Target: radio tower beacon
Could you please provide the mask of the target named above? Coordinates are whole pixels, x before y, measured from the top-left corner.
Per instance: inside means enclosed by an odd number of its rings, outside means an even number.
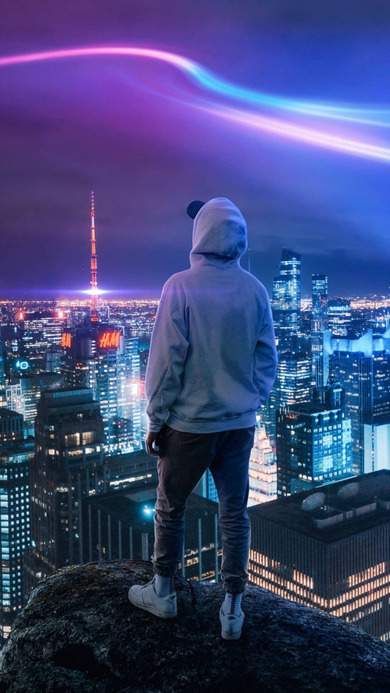
[[[99,322],[98,309],[98,298],[97,275],[97,261],[96,246],[95,223],[94,196],[94,192],[91,190],[91,283],[91,322],[95,323]]]

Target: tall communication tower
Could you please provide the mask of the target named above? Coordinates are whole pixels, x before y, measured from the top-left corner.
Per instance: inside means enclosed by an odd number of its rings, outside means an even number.
[[[98,304],[97,269],[96,238],[95,235],[95,223],[94,200],[94,193],[92,190],[91,195],[91,283],[91,322],[99,322],[98,311]]]

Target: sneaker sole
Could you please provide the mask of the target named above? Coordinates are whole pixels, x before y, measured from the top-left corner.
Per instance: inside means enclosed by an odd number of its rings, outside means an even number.
[[[139,603],[132,598],[131,591],[131,587],[128,592],[128,598],[131,603],[135,606],[152,614],[156,616],[164,619],[175,618],[177,615],[177,609],[171,613],[164,612],[158,609],[152,605],[147,605]]]

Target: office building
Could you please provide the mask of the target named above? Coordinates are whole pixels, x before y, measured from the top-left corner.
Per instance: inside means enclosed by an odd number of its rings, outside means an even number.
[[[23,439],[23,416],[20,414],[5,407],[1,407],[0,410],[0,444],[3,443]]]
[[[253,505],[273,500],[277,497],[277,470],[276,457],[266,433],[265,426],[260,423],[259,416],[255,433],[253,449],[252,447],[249,463],[249,496],[248,505]]]
[[[33,439],[24,440],[20,439],[12,442],[0,442],[0,509],[1,531],[1,567],[0,620],[0,641],[6,640],[9,636],[13,622],[24,606],[24,579],[23,568],[25,551],[31,546],[30,526],[29,487],[29,467],[34,454],[34,443]]]
[[[348,335],[351,327],[352,317],[350,299],[336,298],[328,301],[327,309],[328,323],[328,328],[332,335],[343,337]]]
[[[306,491],[250,508],[251,530],[251,543],[249,567],[250,582],[293,601],[319,609],[340,618],[385,641],[390,640],[390,470],[361,475],[350,480],[331,483],[313,491]]]
[[[301,285],[300,281],[301,263],[301,256],[293,251],[284,248],[282,252],[279,277],[275,278],[273,282],[272,301],[272,309],[277,340],[279,349],[283,349],[285,337],[298,332],[300,327],[301,301]]]
[[[154,534],[154,509],[156,501],[156,484],[144,483],[89,498],[84,501],[84,536],[83,540],[84,552],[84,561],[111,560],[124,558],[149,561],[153,550]],[[206,580],[219,580],[218,575],[222,553],[217,524],[218,514],[217,503],[192,493],[187,503],[184,527],[184,546],[182,560],[178,570],[186,579]]]
[[[328,374],[328,381],[332,383],[339,383],[345,391],[345,409],[346,417],[351,419],[352,443],[352,457],[354,473],[362,473],[365,468],[365,440],[364,425],[369,424],[373,426],[390,423],[390,331],[380,335],[375,335],[370,331],[359,338],[331,338],[328,332],[324,334],[324,366]],[[386,454],[386,458],[390,457],[390,449]],[[366,445],[368,440],[366,432]]]
[[[276,439],[276,411],[290,405],[308,402],[312,399],[312,362],[310,350],[307,340],[300,338],[298,341],[294,340],[297,346],[288,351],[278,352],[278,365],[276,379],[269,398],[264,409],[264,419],[267,433],[273,445]]]
[[[351,442],[351,423],[340,408],[328,408],[328,406],[313,402],[299,405],[293,405],[277,412],[276,440],[277,462],[277,496],[284,496],[307,489],[314,488],[327,482],[352,475]]]
[[[83,497],[103,491],[107,485],[105,475],[102,440],[103,434],[99,405],[94,399],[90,389],[61,389],[43,392],[39,403],[36,425],[36,453],[31,465],[31,523],[32,549],[26,560],[26,597],[39,581],[58,568],[83,562],[81,502]]]
[[[312,332],[319,332],[326,329],[327,321],[328,293],[328,276],[321,274],[312,274]]]
[[[19,381],[24,404],[24,419],[25,435],[35,435],[35,421],[37,414],[38,404],[40,400],[42,392],[60,388],[64,383],[63,378],[60,374],[54,373],[42,373],[34,375],[29,375],[21,377]],[[13,380],[14,384],[18,382],[17,380]]]

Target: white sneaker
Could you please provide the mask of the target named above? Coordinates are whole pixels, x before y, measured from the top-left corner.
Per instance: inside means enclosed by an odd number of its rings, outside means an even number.
[[[219,619],[221,623],[221,638],[228,640],[235,640],[241,638],[241,632],[245,617],[245,615],[241,609],[239,614],[225,614],[223,609],[223,605],[222,603],[219,613]]]
[[[131,603],[137,607],[149,612],[161,618],[172,618],[177,616],[177,598],[176,591],[164,597],[160,597],[156,594],[155,587],[155,581],[154,577],[151,581],[144,585],[135,585],[131,586],[128,592],[128,598]]]

